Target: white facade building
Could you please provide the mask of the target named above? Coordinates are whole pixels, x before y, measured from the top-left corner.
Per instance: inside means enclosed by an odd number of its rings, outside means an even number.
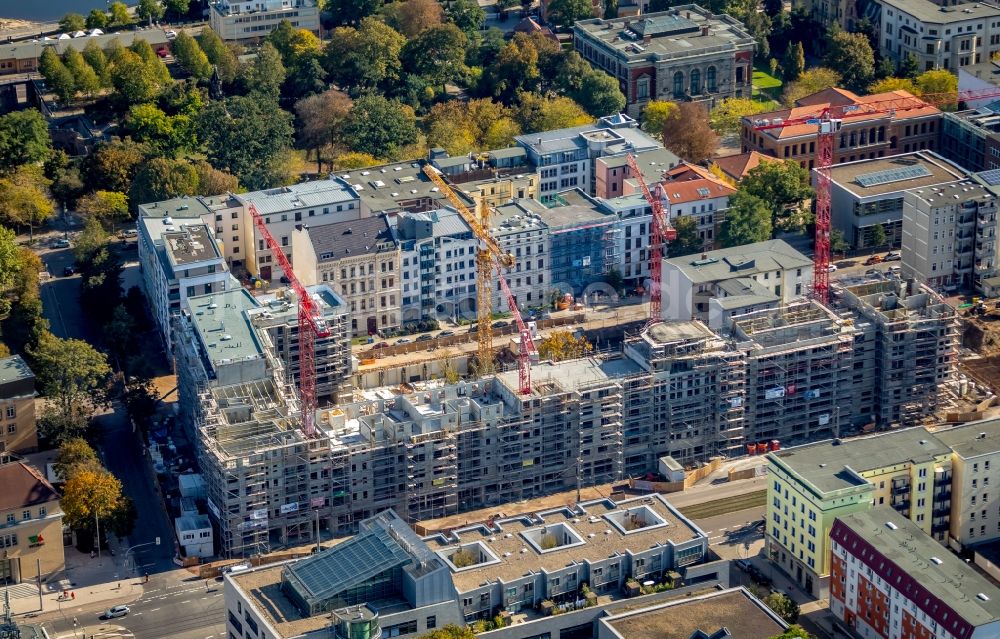
[[[185,557],[209,558],[214,555],[212,526],[208,516],[203,514],[187,515],[175,518],[175,531]]]
[[[320,36],[320,10],[317,0],[219,0],[209,5],[209,23],[213,30],[225,41],[248,41],[263,39],[283,20],[288,20],[293,28],[306,30]]]
[[[496,208],[490,222],[493,235],[506,252],[515,256],[515,267],[505,274],[508,285],[520,309],[542,305],[547,301],[552,282],[550,274],[550,240],[547,226],[542,220],[541,215],[547,209],[535,200],[523,199]],[[494,311],[509,311],[507,301],[497,281],[494,296]]]
[[[989,61],[994,53],[1000,50],[1000,8],[986,3],[941,4],[927,0],[879,0],[881,7],[879,40],[882,54],[898,64],[911,54],[917,57],[919,70],[945,69],[957,74],[960,68]]]

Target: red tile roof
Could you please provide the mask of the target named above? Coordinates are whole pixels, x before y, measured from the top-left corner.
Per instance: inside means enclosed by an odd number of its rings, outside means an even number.
[[[714,159],[715,164],[727,175],[737,181],[742,179],[754,168],[762,162],[778,162],[783,160],[754,151],[750,151],[752,152],[719,157]]]
[[[672,204],[688,203],[706,199],[731,196],[735,193],[735,189],[715,179],[699,178],[695,179],[663,182],[662,185],[669,199]]]
[[[45,504],[59,499],[59,495],[48,481],[34,468],[20,461],[0,464],[0,492],[0,512],[14,510],[24,507]]]

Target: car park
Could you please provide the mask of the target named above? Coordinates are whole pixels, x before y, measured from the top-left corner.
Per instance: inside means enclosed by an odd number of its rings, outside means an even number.
[[[129,607],[124,605],[118,605],[120,606],[115,606],[108,609],[101,615],[101,618],[106,619],[112,619],[126,616],[130,611]]]

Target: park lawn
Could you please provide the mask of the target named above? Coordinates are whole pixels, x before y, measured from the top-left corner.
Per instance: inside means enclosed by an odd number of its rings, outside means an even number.
[[[775,89],[779,88],[783,85],[781,80],[772,76],[767,72],[763,70],[754,68],[752,80],[754,88],[762,90]]]

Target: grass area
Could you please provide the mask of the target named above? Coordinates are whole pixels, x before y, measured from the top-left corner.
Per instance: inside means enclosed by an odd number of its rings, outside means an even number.
[[[678,509],[684,516],[690,519],[703,519],[709,517],[717,516],[750,508],[766,505],[766,489],[753,492],[700,503]]]
[[[770,110],[781,108],[779,102],[783,88],[783,81],[773,76],[767,71],[756,67],[753,72],[753,99],[762,103],[768,103]]]
[[[779,88],[783,85],[781,80],[771,75],[766,71],[759,69],[754,69],[752,81],[755,88],[760,90],[775,89]]]

